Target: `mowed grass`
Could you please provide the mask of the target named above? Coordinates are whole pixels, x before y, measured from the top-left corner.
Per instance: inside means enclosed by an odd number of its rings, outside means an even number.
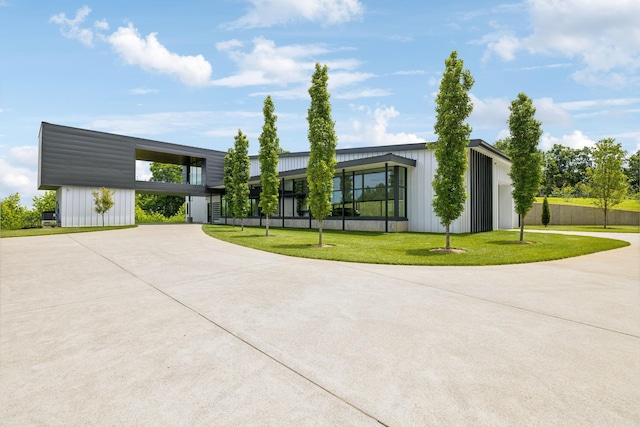
[[[444,234],[418,233],[391,233],[357,232],[325,230],[323,234],[323,243],[331,246],[322,248],[315,246],[318,242],[318,230],[284,229],[270,229],[270,236],[266,238],[264,228],[245,227],[244,233],[239,228],[223,225],[203,225],[204,232],[215,238],[232,243],[260,250],[291,256],[318,259],[380,264],[464,266],[527,263],[566,258],[628,246],[628,242],[610,239],[580,236],[525,232],[525,239],[529,244],[518,244],[518,232],[504,230],[473,234],[451,235],[451,244],[453,248],[463,249],[468,252],[460,254],[435,252],[430,249],[444,247],[445,238]]]
[[[614,233],[640,233],[640,226],[628,225],[609,225],[606,229],[601,225],[550,225],[546,227],[542,226],[525,225],[525,234],[527,230],[540,230],[563,231],[595,232]]]
[[[559,197],[550,197],[548,200],[549,204],[556,204],[565,205],[580,206],[596,208],[593,198],[570,198],[566,199]],[[633,199],[626,199],[611,209],[616,210],[622,210],[640,212],[640,201]],[[543,197],[537,197],[535,200],[536,203],[543,203]]]
[[[66,227],[44,228],[21,229],[17,230],[0,230],[0,237],[5,238],[14,237],[37,236],[78,233],[100,231],[105,231],[123,229],[136,227],[134,225],[127,226],[116,226],[94,227]]]

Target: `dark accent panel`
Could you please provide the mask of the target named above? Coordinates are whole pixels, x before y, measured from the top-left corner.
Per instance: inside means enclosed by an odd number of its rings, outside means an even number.
[[[87,130],[42,123],[40,132],[39,155],[39,189],[55,189],[62,185],[101,186],[114,188],[131,189],[135,188],[135,146],[129,142],[128,137],[98,133]]]
[[[492,230],[493,221],[492,212],[493,203],[492,190],[492,167],[493,165],[492,158],[481,153],[475,150],[469,150],[470,156],[470,170],[471,214],[471,233],[483,232]]]
[[[145,187],[135,182],[135,159],[188,165],[193,158],[203,159],[203,185],[189,195],[207,194],[214,191],[205,187],[221,186],[223,181],[224,152],[174,144],[52,124],[42,122],[39,137],[39,166],[38,170],[39,188],[44,190],[55,189],[63,185],[102,186],[113,188],[134,189]],[[162,193],[156,188],[157,194],[184,193],[184,189],[168,189],[169,193]]]

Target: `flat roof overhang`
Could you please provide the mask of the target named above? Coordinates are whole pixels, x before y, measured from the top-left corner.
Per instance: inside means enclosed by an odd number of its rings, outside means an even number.
[[[335,168],[337,172],[339,170],[344,170],[348,172],[366,169],[382,168],[386,165],[391,166],[416,167],[416,160],[396,155],[391,153],[388,153],[380,156],[368,157],[352,160],[337,163]],[[299,178],[307,176],[307,168],[298,169],[280,172],[277,178]],[[250,177],[249,184],[256,184],[260,182],[260,176]]]

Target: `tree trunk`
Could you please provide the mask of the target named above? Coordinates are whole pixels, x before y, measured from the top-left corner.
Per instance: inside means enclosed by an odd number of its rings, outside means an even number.
[[[448,250],[450,249],[450,225],[448,222],[446,225],[446,238],[445,249]]]
[[[524,217],[523,215],[519,215],[520,221],[520,235],[519,240],[522,244],[523,241],[524,227]]]
[[[266,214],[266,235],[268,238],[269,234],[269,216],[270,215]]]
[[[322,239],[322,229],[323,221],[321,220],[318,221],[319,227],[319,245],[321,248],[323,244]]]
[[[607,226],[607,217],[608,209],[604,209],[604,227],[606,230]]]
[[[102,213],[102,225],[104,228],[104,213]],[[605,229],[606,227],[606,219],[605,220]],[[604,217],[606,218],[606,216]]]
[[[241,223],[241,231],[244,232],[244,218],[242,218],[240,219]]]

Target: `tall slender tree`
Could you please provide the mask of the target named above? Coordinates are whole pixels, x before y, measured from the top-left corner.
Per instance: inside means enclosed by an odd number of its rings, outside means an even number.
[[[235,218],[234,199],[235,193],[233,187],[233,179],[235,155],[235,151],[233,148],[229,148],[227,153],[224,158],[224,167],[223,184],[225,188],[226,216],[231,215],[232,219],[232,225],[235,226]]]
[[[515,212],[520,216],[520,234],[519,241],[524,243],[524,218],[527,212],[532,208],[541,180],[541,173],[542,155],[538,148],[538,144],[542,133],[541,124],[534,118],[536,110],[530,98],[525,93],[520,93],[510,106],[511,113],[508,120],[511,141],[509,153],[512,163],[509,174],[511,178],[513,187],[512,194],[515,206]]]
[[[445,60],[445,70],[436,99],[436,118],[435,129],[438,139],[435,145],[435,156],[438,163],[432,185],[435,193],[432,203],[435,212],[446,231],[446,240],[445,249],[450,250],[450,224],[461,215],[464,209],[464,203],[467,197],[464,178],[467,167],[467,148],[471,131],[471,125],[464,123],[474,108],[467,91],[474,85],[474,80],[469,70],[463,70],[464,62],[457,57],[457,52],[453,51],[449,58]]]
[[[328,77],[328,67],[316,63],[311,86],[309,90],[311,102],[307,118],[309,126],[308,137],[310,144],[310,155],[307,168],[307,179],[309,187],[309,207],[314,218],[318,221],[319,231],[319,247],[323,244],[322,236],[323,226],[323,221],[331,212],[331,204],[330,199],[333,189],[333,177],[335,173],[337,139],[334,129],[335,124],[331,117],[330,95],[327,89]]]
[[[541,217],[541,221],[544,226],[547,227],[550,222],[551,218],[550,208],[549,205],[548,201],[547,196],[544,196],[542,207]]]
[[[623,166],[625,159],[625,152],[622,148],[620,143],[616,143],[612,137],[598,141],[592,149],[592,154],[594,162],[594,167],[590,170],[589,181],[591,189],[591,193],[595,199],[594,204],[604,211],[604,228],[607,228],[608,213],[612,207],[620,203],[626,195],[628,185],[626,177],[623,171]]]
[[[260,146],[259,156],[260,170],[261,189],[259,206],[265,214],[266,218],[265,236],[269,236],[269,216],[274,214],[278,205],[279,185],[277,168],[278,166],[279,139],[277,135],[277,128],[275,124],[278,116],[274,114],[274,105],[270,96],[267,96],[264,102],[263,112],[264,118],[264,123],[262,132],[259,138]]]
[[[248,154],[248,149],[249,141],[240,129],[235,139],[234,151],[235,151],[233,167],[233,182],[232,186],[234,191],[233,204],[235,217],[241,220],[241,230],[244,231],[244,220],[249,212],[249,186],[248,184],[250,172],[250,162]]]

